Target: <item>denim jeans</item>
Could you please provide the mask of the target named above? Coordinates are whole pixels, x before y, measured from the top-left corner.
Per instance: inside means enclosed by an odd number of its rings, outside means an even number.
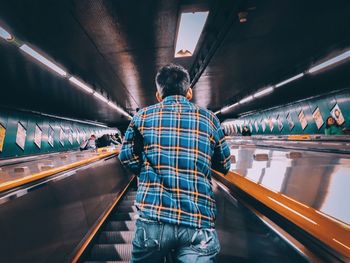
[[[136,228],[134,238],[132,242],[133,247],[132,252],[131,262],[154,263],[163,263],[166,256],[170,253],[175,262],[188,263],[205,263],[216,262],[215,259],[220,250],[220,244],[215,229],[197,229],[184,226],[164,223],[156,221],[139,218],[136,222]]]

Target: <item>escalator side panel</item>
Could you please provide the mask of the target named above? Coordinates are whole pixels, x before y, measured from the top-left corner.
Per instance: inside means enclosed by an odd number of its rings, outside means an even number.
[[[61,180],[51,181],[36,189],[22,196],[4,203],[0,207],[0,233],[6,233],[0,239],[0,245],[2,249],[9,246],[7,250],[1,251],[0,262],[64,262],[91,227],[105,210],[113,203],[114,199],[125,186],[130,178],[128,173],[122,167],[116,157],[100,161],[85,169],[80,169],[74,174]]]

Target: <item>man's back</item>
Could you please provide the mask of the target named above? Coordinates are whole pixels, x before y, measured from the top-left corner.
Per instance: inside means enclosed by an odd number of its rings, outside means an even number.
[[[133,120],[132,127],[127,131],[125,141],[132,140],[136,130],[143,136],[142,166],[139,177],[138,192],[136,199],[136,203],[142,217],[167,223],[180,224],[192,227],[213,227],[216,211],[214,196],[211,187],[211,171],[212,167],[225,172],[229,169],[230,164],[229,157],[230,153],[226,144],[222,142],[224,136],[219,123],[214,114],[191,103],[184,96],[169,96],[160,103],[141,110]],[[121,160],[129,160],[128,144],[124,143],[120,156]]]
[[[133,243],[131,262],[151,263],[164,261],[164,257],[170,253],[174,256],[174,262],[215,262],[216,255],[220,252],[219,240],[214,227],[216,208],[211,182],[211,169],[215,169],[225,173],[230,169],[230,152],[225,140],[219,121],[213,113],[188,102],[192,97],[189,74],[184,68],[178,65],[170,64],[161,68],[156,75],[156,84],[157,88],[156,97],[160,103],[141,110],[134,116],[126,132],[119,159],[139,176],[136,203],[140,217],[136,221],[136,228]]]

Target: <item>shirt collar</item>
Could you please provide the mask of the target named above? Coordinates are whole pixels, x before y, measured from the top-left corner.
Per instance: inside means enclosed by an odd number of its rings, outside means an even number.
[[[188,102],[188,101],[184,96],[178,95],[173,95],[171,96],[167,96],[163,101],[164,103],[171,102]]]

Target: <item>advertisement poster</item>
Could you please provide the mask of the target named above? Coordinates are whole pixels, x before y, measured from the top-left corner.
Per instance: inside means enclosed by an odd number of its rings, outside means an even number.
[[[18,125],[16,139],[16,144],[23,150],[24,150],[26,138],[27,132],[23,125],[19,122],[18,121]]]
[[[253,129],[252,122],[249,122],[249,126],[250,132],[253,132]]]
[[[338,125],[342,125],[345,121],[345,120],[338,104],[336,104],[333,108],[331,112],[331,114],[334,118],[336,121]]]
[[[272,117],[271,116],[268,120],[271,133],[272,132],[274,128],[274,121]]]
[[[76,134],[76,140],[79,144],[80,142],[80,134],[78,129],[77,128],[75,132]]]
[[[0,124],[0,152],[2,152],[4,144],[5,137],[6,131],[5,127]]]
[[[265,132],[266,128],[266,120],[262,119],[261,121],[262,127],[262,131]]]
[[[68,131],[68,140],[72,146],[73,143],[73,132],[70,128]]]
[[[257,121],[255,121],[254,125],[255,123],[255,129],[258,134],[259,130],[259,125]]]
[[[304,113],[303,110],[301,110],[298,116],[302,129],[304,130],[308,124]]]
[[[82,141],[85,141],[86,139],[86,135],[85,131],[82,131],[81,136],[82,134]]]
[[[277,118],[278,127],[279,131],[282,131],[283,127],[284,127],[282,118],[283,117],[279,116]]]
[[[288,113],[286,118],[288,123],[289,129],[292,130],[293,129],[295,125],[293,121],[290,113]]]
[[[50,125],[49,127],[48,138],[48,142],[51,146],[52,148],[54,145],[54,130]]]
[[[60,127],[59,140],[61,145],[64,146],[65,133],[64,132],[62,127]]]
[[[34,138],[34,143],[38,146],[36,147],[41,148],[42,135],[42,131],[38,125],[36,125],[35,129]]]
[[[317,107],[313,113],[312,115],[314,120],[315,120],[316,125],[318,129],[320,129],[324,123],[324,121],[321,114],[319,107]]]

